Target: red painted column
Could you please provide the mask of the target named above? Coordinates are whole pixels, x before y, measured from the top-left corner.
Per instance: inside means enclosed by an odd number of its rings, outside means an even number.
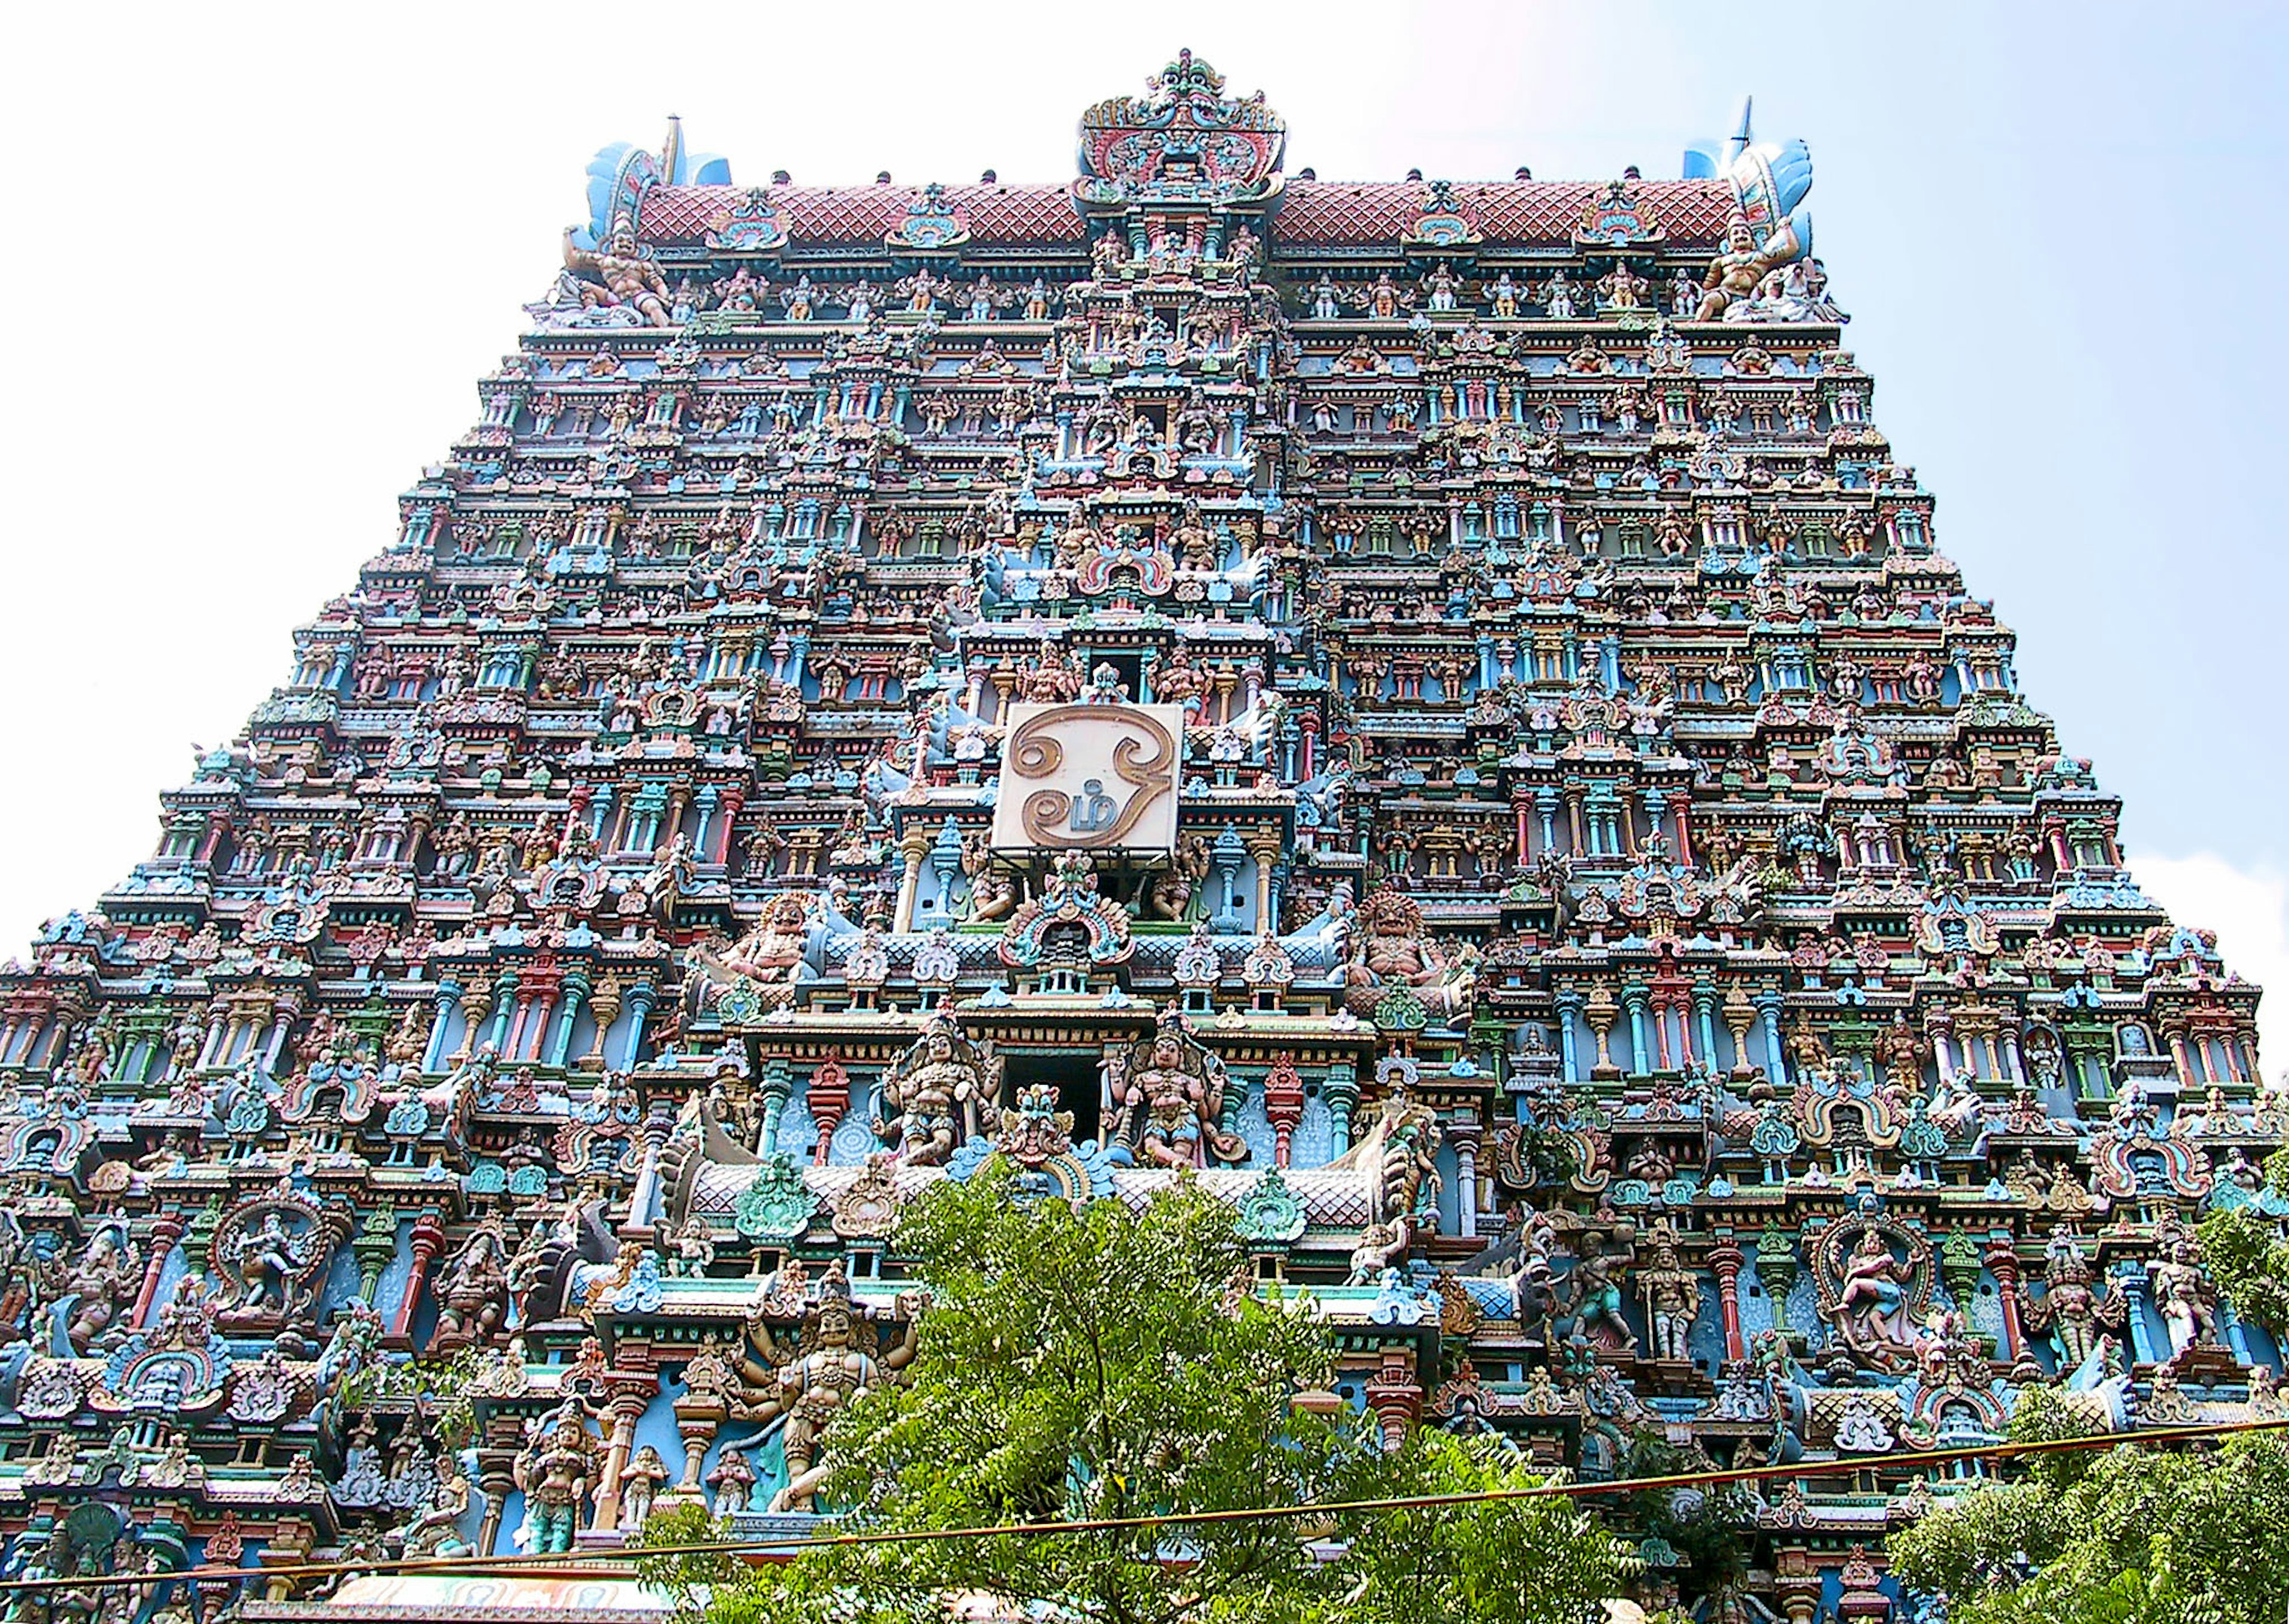
[[[402,1341],[410,1336],[410,1329],[430,1266],[441,1251],[446,1236],[435,1213],[425,1213],[415,1225],[411,1235],[412,1262],[406,1286],[391,1317],[388,1335],[393,1341]]]
[[[1711,1247],[1707,1256],[1719,1281],[1720,1310],[1728,1363],[1746,1357],[1737,1291],[1738,1277],[1744,1262],[1744,1255],[1728,1231],[1721,1233],[1717,1244]]]
[[[156,1296],[165,1262],[186,1230],[185,1221],[176,1214],[162,1214],[155,1220],[148,1239],[148,1258],[145,1275],[133,1311],[133,1324],[140,1328],[146,1325]]]

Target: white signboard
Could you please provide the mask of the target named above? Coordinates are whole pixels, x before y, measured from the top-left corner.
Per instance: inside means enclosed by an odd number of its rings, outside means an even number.
[[[1181,706],[1017,703],[1008,712],[992,838],[995,849],[1013,851],[1073,850],[1167,855],[1173,851],[1176,827],[1177,790],[1182,762],[1184,714]]]

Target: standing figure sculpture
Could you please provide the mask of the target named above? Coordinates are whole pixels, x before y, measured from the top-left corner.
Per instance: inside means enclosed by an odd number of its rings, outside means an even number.
[[[2163,1256],[2147,1264],[2154,1301],[2168,1331],[2173,1357],[2198,1344],[2218,1343],[2217,1292],[2201,1262],[2195,1239],[2181,1225],[2165,1224],[2157,1238],[2163,1245]]]
[[[1206,1156],[1216,1161],[1238,1162],[1248,1158],[1247,1142],[1220,1126],[1226,1095],[1224,1065],[1187,1033],[1181,1015],[1173,1006],[1161,1013],[1154,1037],[1132,1046],[1113,1083],[1114,1102],[1133,1116],[1142,1112],[1142,1124],[1132,1130],[1138,1152],[1147,1161],[1168,1166],[1193,1167]]]
[[[538,1421],[512,1467],[514,1483],[525,1493],[530,1550],[537,1553],[561,1553],[571,1550],[584,1507],[594,1490],[602,1446],[583,1421],[576,1405],[569,1402],[551,1417]]]
[[[874,1118],[873,1127],[879,1137],[897,1146],[900,1160],[910,1166],[937,1166],[948,1161],[956,1147],[976,1131],[978,1109],[998,1093],[998,1079],[992,1074],[990,1059],[945,1015],[932,1016],[919,1041],[883,1073],[880,1104],[892,1115]]]
[[[895,1345],[877,1355],[859,1346],[855,1310],[838,1265],[822,1282],[819,1302],[801,1352],[789,1358],[758,1317],[750,1323],[749,1338],[769,1363],[749,1357],[741,1363],[749,1397],[742,1410],[744,1419],[781,1421],[781,1442],[787,1471],[787,1482],[768,1507],[773,1513],[813,1510],[818,1489],[830,1469],[821,1455],[820,1441],[831,1422],[859,1395],[889,1380],[913,1359],[919,1334],[919,1303],[908,1304],[904,1334]]]

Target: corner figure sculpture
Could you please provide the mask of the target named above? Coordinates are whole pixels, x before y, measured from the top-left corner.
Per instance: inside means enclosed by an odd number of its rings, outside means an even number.
[[[566,270],[578,279],[578,298],[585,306],[628,307],[653,327],[666,327],[673,323],[669,309],[670,291],[659,270],[642,257],[640,245],[633,231],[614,232],[603,249],[583,250],[576,244],[573,230],[568,229],[563,237],[563,259]]]

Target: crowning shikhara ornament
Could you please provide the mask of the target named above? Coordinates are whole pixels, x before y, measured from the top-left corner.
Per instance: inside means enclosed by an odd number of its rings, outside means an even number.
[[[2011,636],[1938,551],[1930,498],[1882,434],[1810,238],[1808,151],[1739,133],[1679,180],[1327,182],[1283,175],[1284,123],[1184,52],[1145,92],[1090,107],[1072,183],[739,187],[722,160],[608,147],[530,330],[481,390],[482,418],[402,500],[399,534],[296,639],[291,678],[165,801],[159,848],[1,976],[0,1514],[15,1572],[611,1544],[658,1506],[705,1502],[738,1521],[815,1511],[836,1409],[907,1365],[917,1310],[891,1241],[904,1204],[1003,1157],[1014,1199],[1128,1200],[1186,1176],[1233,1203],[1265,1294],[1311,1294],[1385,1437],[1447,1425],[1597,1475],[1649,1429],[1720,1465],[1801,1461],[1807,1476],[1760,1512],[1748,1582],[1785,1618],[1810,1618],[1830,1578],[1875,1597],[1867,1489],[1910,1497],[1909,1472],[1822,1473],[1835,1455],[1992,1439],[2030,1381],[2110,1427],[2277,1409],[2270,1332],[2231,1314],[2189,1238],[2205,1209],[2285,1210],[2256,1172],[2285,1122],[2257,1082],[2253,989],[2138,890],[2117,849],[2118,806],[2018,691]],[[431,1403],[412,1355],[453,1363],[451,1403]],[[206,1580],[162,1604],[211,1611],[235,1588]]]

